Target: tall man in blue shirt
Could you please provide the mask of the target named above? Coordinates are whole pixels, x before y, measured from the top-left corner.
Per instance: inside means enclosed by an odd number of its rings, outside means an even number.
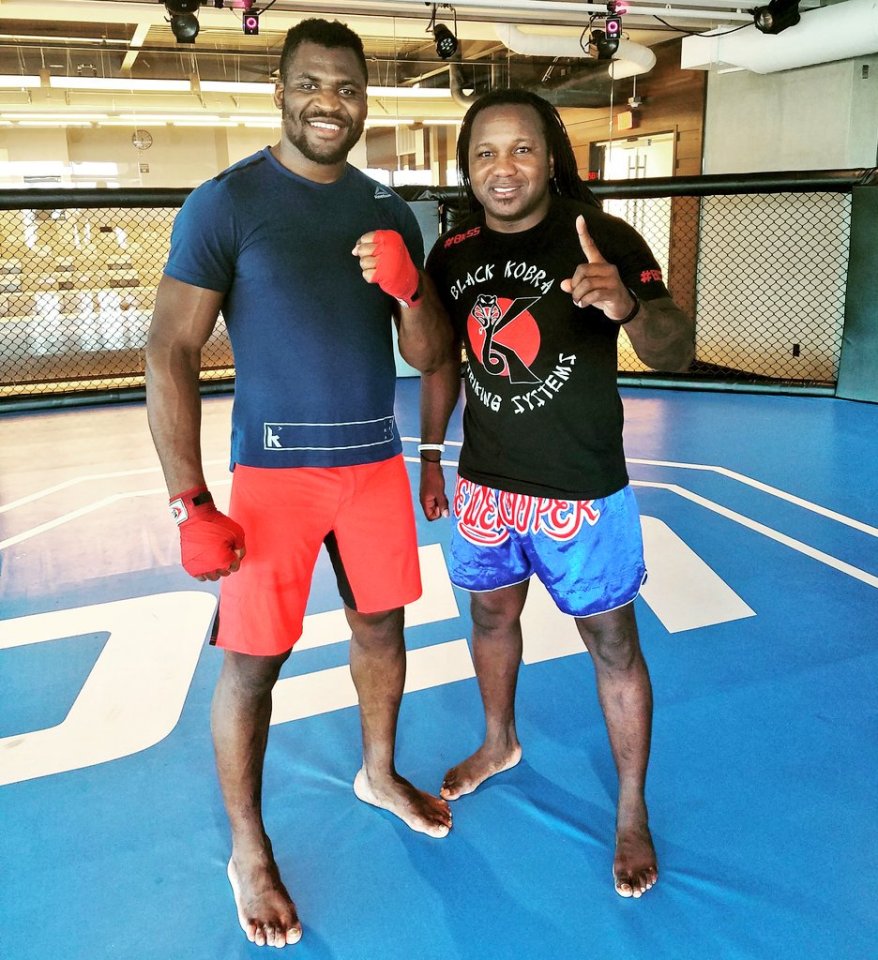
[[[324,543],[333,563],[351,632],[350,664],[360,704],[364,759],[353,785],[358,798],[394,813],[415,830],[440,838],[451,828],[448,803],[415,788],[395,771],[395,731],[405,676],[403,606],[421,595],[413,510],[393,409],[395,374],[390,317],[395,316],[400,354],[421,372],[436,369],[450,354],[450,338],[430,281],[414,266],[423,262],[422,240],[414,217],[400,197],[347,164],[347,155],[362,133],[367,110],[367,70],[361,40],[344,25],[312,18],[288,31],[274,101],[282,113],[281,142],[241,161],[192,192],[175,220],[170,255],[160,284],[147,347],[147,401],[149,421],[180,531],[183,566],[197,580],[222,580],[217,641],[225,657],[213,701],[211,722],[219,777],[233,838],[228,872],[241,925],[252,943],[280,947],[298,941],[303,931],[293,902],[283,883],[262,818],[261,787],[273,687],[300,631],[317,552]],[[205,482],[201,456],[199,374],[202,350],[222,309],[235,356],[236,390],[232,427],[232,491],[228,517],[216,510]]]

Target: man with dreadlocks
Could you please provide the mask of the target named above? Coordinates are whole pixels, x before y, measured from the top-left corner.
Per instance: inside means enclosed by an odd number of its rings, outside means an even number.
[[[650,678],[640,647],[633,603],[646,577],[638,510],[627,476],[622,440],[623,410],[616,382],[618,333],[623,324],[639,357],[651,368],[684,371],[693,359],[694,325],[671,300],[656,261],[642,237],[625,222],[604,213],[579,178],[571,145],[559,113],[544,99],[522,90],[497,90],[474,101],[463,121],[458,146],[458,165],[473,213],[437,241],[426,263],[466,353],[464,439],[452,503],[453,529],[448,561],[452,582],[471,593],[474,659],[485,713],[485,740],[476,752],[446,773],[440,796],[452,801],[475,790],[486,779],[518,764],[522,751],[515,729],[514,699],[522,646],[520,618],[532,573],[537,575],[562,611],[573,616],[594,663],[599,698],[618,775],[614,880],[619,895],[638,898],[656,882],[658,874],[644,793],[651,734],[652,698]],[[428,520],[449,514],[440,459],[447,424],[460,392],[459,360],[422,377],[421,503]]]

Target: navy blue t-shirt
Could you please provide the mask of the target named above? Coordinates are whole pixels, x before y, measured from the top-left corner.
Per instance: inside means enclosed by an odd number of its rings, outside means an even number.
[[[396,374],[393,351],[392,298],[363,278],[358,258],[351,253],[358,238],[373,229],[394,229],[401,233],[416,266],[423,264],[423,240],[414,214],[397,194],[349,165],[337,182],[322,185],[298,176],[281,165],[267,147],[192,191],[175,219],[165,273],[178,280],[225,294],[222,309],[235,359],[236,383],[232,422],[231,462],[260,467],[341,466],[382,461],[402,451],[393,411]]]

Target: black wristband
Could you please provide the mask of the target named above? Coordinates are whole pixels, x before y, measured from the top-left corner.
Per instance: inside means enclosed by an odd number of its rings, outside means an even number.
[[[434,459],[426,456],[422,451],[420,454],[420,459],[425,462],[430,463],[441,464],[441,455]]]
[[[633,298],[634,302],[633,306],[627,315],[620,320],[612,321],[620,326],[628,323],[634,319],[639,312],[642,304],[640,299],[634,291],[629,288],[626,288],[629,293]]]

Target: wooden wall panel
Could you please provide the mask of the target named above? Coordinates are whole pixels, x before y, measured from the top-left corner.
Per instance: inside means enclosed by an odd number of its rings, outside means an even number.
[[[703,123],[706,88],[706,72],[698,70],[681,70],[679,66],[682,39],[678,38],[651,46],[658,60],[652,71],[637,78],[636,89],[644,104],[636,110],[638,126],[630,130],[619,130],[617,124],[618,113],[631,109],[626,102],[633,92],[633,79],[620,80],[616,85],[617,99],[612,108],[566,108],[560,110],[573,144],[580,172],[584,178],[588,175],[589,146],[595,142],[670,132],[676,133],[675,176],[700,176],[703,139]]]

